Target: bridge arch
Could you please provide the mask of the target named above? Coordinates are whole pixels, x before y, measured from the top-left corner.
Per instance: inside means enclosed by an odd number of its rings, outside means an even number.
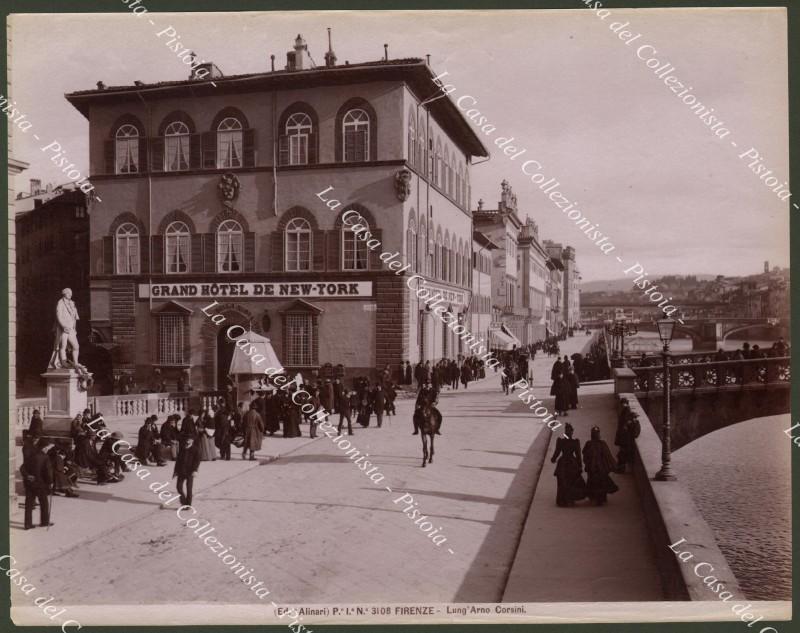
[[[774,333],[779,331],[778,324],[773,324],[768,322],[766,323],[753,323],[741,325],[737,325],[722,333],[722,341],[726,340],[730,335],[745,331],[754,328],[767,329]]]

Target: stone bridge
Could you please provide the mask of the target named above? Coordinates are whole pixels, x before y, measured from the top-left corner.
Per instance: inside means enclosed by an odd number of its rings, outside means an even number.
[[[685,319],[683,324],[675,324],[675,335],[683,334],[692,339],[694,350],[717,350],[729,336],[755,328],[768,329],[772,338],[776,339],[787,334],[788,319],[768,318],[748,318],[734,317],[730,318],[716,317],[699,319]],[[640,331],[657,331],[657,326],[655,322],[639,322],[636,327]]]
[[[759,417],[788,413],[790,409],[790,392],[791,378],[790,357],[777,357],[745,360],[692,362],[698,355],[684,355],[674,357],[669,369],[671,385],[671,435],[673,451],[713,431],[740,422]],[[615,369],[616,393],[629,392],[635,395],[644,410],[660,431],[663,407],[663,365]]]

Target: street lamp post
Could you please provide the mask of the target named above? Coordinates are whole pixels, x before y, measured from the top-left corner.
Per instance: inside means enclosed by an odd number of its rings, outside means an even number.
[[[674,481],[678,478],[671,471],[671,434],[670,405],[671,391],[669,361],[669,345],[673,336],[675,322],[671,319],[662,319],[657,322],[659,337],[663,344],[662,358],[664,375],[663,380],[663,408],[662,431],[662,467],[655,476],[656,481]]]

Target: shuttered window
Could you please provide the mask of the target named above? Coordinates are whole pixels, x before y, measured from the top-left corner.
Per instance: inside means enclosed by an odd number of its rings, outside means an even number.
[[[139,160],[139,133],[135,126],[126,124],[119,127],[115,136],[115,173],[120,174],[137,173],[140,171]]]
[[[343,119],[343,136],[344,158],[344,162],[358,162],[370,160],[369,154],[370,128],[370,122],[368,114],[364,110],[358,109],[347,111]]]
[[[190,255],[190,235],[189,230],[185,223],[181,222],[173,222],[167,228],[165,233],[166,247],[165,252],[167,273],[185,273],[189,271]]]
[[[306,271],[311,270],[311,228],[307,220],[300,218],[294,218],[288,224],[285,231],[285,252],[286,256],[285,269],[288,271]]]
[[[225,273],[240,272],[243,270],[243,255],[244,235],[241,227],[239,223],[233,220],[225,220],[219,227],[217,231],[217,271]]]
[[[217,147],[217,168],[235,168],[242,167],[243,143],[242,123],[234,117],[227,117],[221,121],[217,129],[216,141]]]
[[[169,124],[166,128],[164,142],[165,149],[164,154],[164,171],[180,171],[189,169],[190,159],[190,132],[188,127],[184,122],[176,121]]]
[[[131,223],[124,223],[116,230],[116,274],[138,274],[140,270],[139,239],[139,231],[135,225]]]

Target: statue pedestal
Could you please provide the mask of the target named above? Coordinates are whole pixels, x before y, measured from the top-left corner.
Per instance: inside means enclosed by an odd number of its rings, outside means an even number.
[[[69,368],[65,369],[48,369],[42,376],[47,382],[47,414],[43,420],[43,427],[45,434],[53,433],[58,434],[69,433],[70,425],[75,416],[81,413],[87,408],[88,398],[87,392],[79,389],[79,375],[76,370]]]

